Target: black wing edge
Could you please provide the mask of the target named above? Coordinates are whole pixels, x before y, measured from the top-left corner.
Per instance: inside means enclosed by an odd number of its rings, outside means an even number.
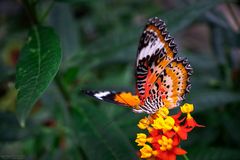
[[[160,30],[162,35],[164,38],[164,39],[168,44],[168,45],[171,49],[175,55],[176,55],[178,51],[177,46],[174,41],[174,38],[170,35],[166,26],[166,23],[161,19],[157,17],[152,17],[154,18],[149,18],[149,19],[146,25],[146,29],[149,25],[152,25],[159,29]]]
[[[119,92],[113,91],[98,91],[86,90],[82,90],[81,89],[80,94],[84,94],[92,97],[99,100],[108,102],[120,105],[124,105],[119,103],[115,101],[114,102],[115,95]]]
[[[143,31],[144,31],[150,26],[148,25],[152,25],[156,27],[161,33],[161,34],[164,38],[165,42],[167,42],[169,47],[170,47],[173,53],[174,53],[174,58],[177,53],[178,53],[178,49],[176,43],[174,42],[174,38],[169,34],[166,24],[163,20],[157,17],[151,17],[153,18],[149,18],[147,22]],[[144,43],[144,41],[145,33],[143,32],[140,38],[139,43],[137,54],[138,55],[141,49],[146,45],[148,45]]]
[[[182,96],[183,99],[187,99],[185,98],[186,94],[187,94],[189,93],[191,88],[191,84],[190,79],[193,73],[194,73],[193,70],[192,66],[190,64],[189,60],[187,58],[177,57],[176,60],[178,63],[182,63],[187,71],[188,78],[187,81],[186,93]]]

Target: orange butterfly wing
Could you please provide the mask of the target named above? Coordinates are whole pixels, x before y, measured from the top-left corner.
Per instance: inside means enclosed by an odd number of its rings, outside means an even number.
[[[189,91],[190,85],[189,81],[189,77],[192,73],[192,69],[190,65],[187,60],[182,60],[179,58],[174,58],[177,53],[177,49],[172,37],[168,33],[164,22],[157,18],[154,18],[149,20],[141,37],[139,46],[138,50],[136,66],[136,91],[141,101],[140,104],[140,109],[150,114],[156,112],[160,107],[165,106],[169,108],[173,108],[178,106],[179,102],[184,99],[184,94]]]
[[[162,105],[167,107],[171,109],[178,106],[180,101],[184,99],[185,98],[185,94],[188,93],[191,86],[190,81],[190,76],[191,76],[193,72],[192,68],[187,60],[188,59],[182,59],[178,58],[174,60],[164,69],[164,70],[162,75],[158,82],[158,84],[160,80],[160,85],[162,86],[161,93]]]
[[[149,91],[157,80],[160,74],[174,58],[177,52],[177,49],[173,39],[169,34],[167,31],[166,26],[164,22],[158,18],[151,18],[145,28],[141,37],[138,49],[136,65],[136,86],[137,94],[143,102],[145,98],[149,96]]]
[[[83,90],[82,92],[87,95],[91,96],[100,100],[116,104],[118,105],[131,107],[135,109],[138,109],[138,105],[140,104],[140,100],[139,100],[138,96],[134,95],[133,96],[131,92],[124,92],[106,91],[95,91]]]
[[[192,73],[192,69],[189,63],[186,59],[174,58],[177,53],[177,49],[172,37],[168,33],[164,22],[158,18],[150,18],[146,26],[140,39],[139,45],[137,53],[136,66],[136,96],[129,92],[99,91],[84,91],[85,94],[89,95],[98,99],[120,105],[132,107],[134,111],[139,112],[145,112],[149,114],[155,113],[160,107],[165,106],[169,108],[173,108],[178,106],[179,102],[184,99],[185,93],[189,92],[190,85],[189,81],[189,77]]]

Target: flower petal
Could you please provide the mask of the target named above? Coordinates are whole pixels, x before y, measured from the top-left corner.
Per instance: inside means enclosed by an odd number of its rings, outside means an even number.
[[[180,148],[174,148],[173,152],[177,155],[183,155],[187,153],[184,149]]]
[[[191,127],[193,129],[195,127],[206,127],[204,126],[199,124],[192,118],[186,120],[186,125],[187,127]]]

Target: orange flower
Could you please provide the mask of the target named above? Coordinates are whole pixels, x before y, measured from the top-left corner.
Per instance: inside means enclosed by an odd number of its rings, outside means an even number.
[[[203,125],[199,125],[193,118],[190,113],[194,110],[194,108],[193,104],[189,104],[187,103],[185,104],[181,107],[180,108],[182,112],[182,113],[186,113],[187,115],[186,123],[186,127],[190,129],[191,130],[195,127],[204,127]]]
[[[175,115],[169,115],[169,111],[166,107],[162,107],[157,113],[144,118],[139,121],[138,127],[143,130],[147,130],[149,134],[139,133],[135,141],[139,146],[144,146],[140,150],[140,157],[145,159],[164,160],[176,160],[176,155],[183,155],[187,153],[184,149],[180,148],[179,146],[182,140],[187,140],[189,132],[195,127],[202,127],[202,125],[197,124],[193,118],[190,113],[194,110],[193,104],[184,104],[181,108],[181,112]],[[186,117],[181,118],[182,113],[187,113]]]

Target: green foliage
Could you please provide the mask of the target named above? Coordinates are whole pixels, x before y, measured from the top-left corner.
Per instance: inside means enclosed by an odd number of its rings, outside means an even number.
[[[81,145],[88,159],[97,159],[100,157],[107,160],[116,159],[137,159],[136,154],[135,156],[135,151],[128,138],[119,128],[116,124],[106,117],[106,115],[101,111],[94,107],[90,108],[87,104],[81,102],[81,108],[78,107],[73,109],[72,118],[73,122],[72,122],[76,129],[79,144]]]
[[[17,115],[22,127],[25,125],[25,120],[34,104],[47,88],[55,76],[58,70],[60,63],[61,59],[61,55],[60,44],[58,37],[51,28],[39,26],[35,26],[30,30],[27,41],[21,52],[19,61],[17,66],[16,77],[16,88],[18,89],[17,104]]]
[[[174,33],[181,29],[185,28],[186,27],[199,17],[201,15],[210,9],[218,4],[223,2],[227,0],[213,0],[209,1],[203,0],[205,1],[201,1],[198,3],[189,4],[188,6],[180,9],[178,11],[174,11],[174,10],[163,15],[163,18],[167,18],[165,19],[168,20],[168,23],[172,32]],[[177,12],[177,15],[176,13]]]
[[[192,150],[190,154],[189,155],[190,159],[199,160],[227,160],[225,159],[231,160],[235,160],[239,159],[240,154],[238,150],[234,149],[220,148],[197,148],[199,149]]]
[[[205,128],[199,128],[190,133],[187,141],[181,145],[188,153],[189,159],[239,159],[240,139],[239,111],[240,100],[239,31],[236,26],[240,28],[239,24],[233,25],[234,19],[240,16],[234,11],[240,4],[224,0],[205,0],[199,1],[189,0],[163,1],[133,0],[111,1],[62,0],[44,1],[22,0],[22,8],[13,8],[11,2],[0,2],[0,32],[0,48],[1,54],[0,72],[0,160],[2,155],[19,155],[27,159],[68,159],[72,160],[79,159],[87,160],[98,159],[108,160],[119,159],[137,159],[137,153],[139,149],[134,142],[136,135],[140,131],[136,125],[139,120],[145,114],[135,114],[129,109],[106,103],[93,100],[78,93],[83,88],[106,90],[122,90],[135,91],[134,65],[139,38],[147,19],[156,16],[166,21],[170,34],[174,37],[179,49],[179,56],[188,58],[194,70],[194,74],[191,78],[192,88],[190,94],[186,95],[186,102],[195,104],[195,111],[193,115],[197,122],[206,126]],[[26,123],[25,128],[20,128],[18,119],[22,126]],[[17,53],[21,49],[19,60]],[[11,8],[8,10],[2,10],[2,8]],[[26,38],[25,45],[21,45]],[[177,159],[184,159],[182,156]]]

